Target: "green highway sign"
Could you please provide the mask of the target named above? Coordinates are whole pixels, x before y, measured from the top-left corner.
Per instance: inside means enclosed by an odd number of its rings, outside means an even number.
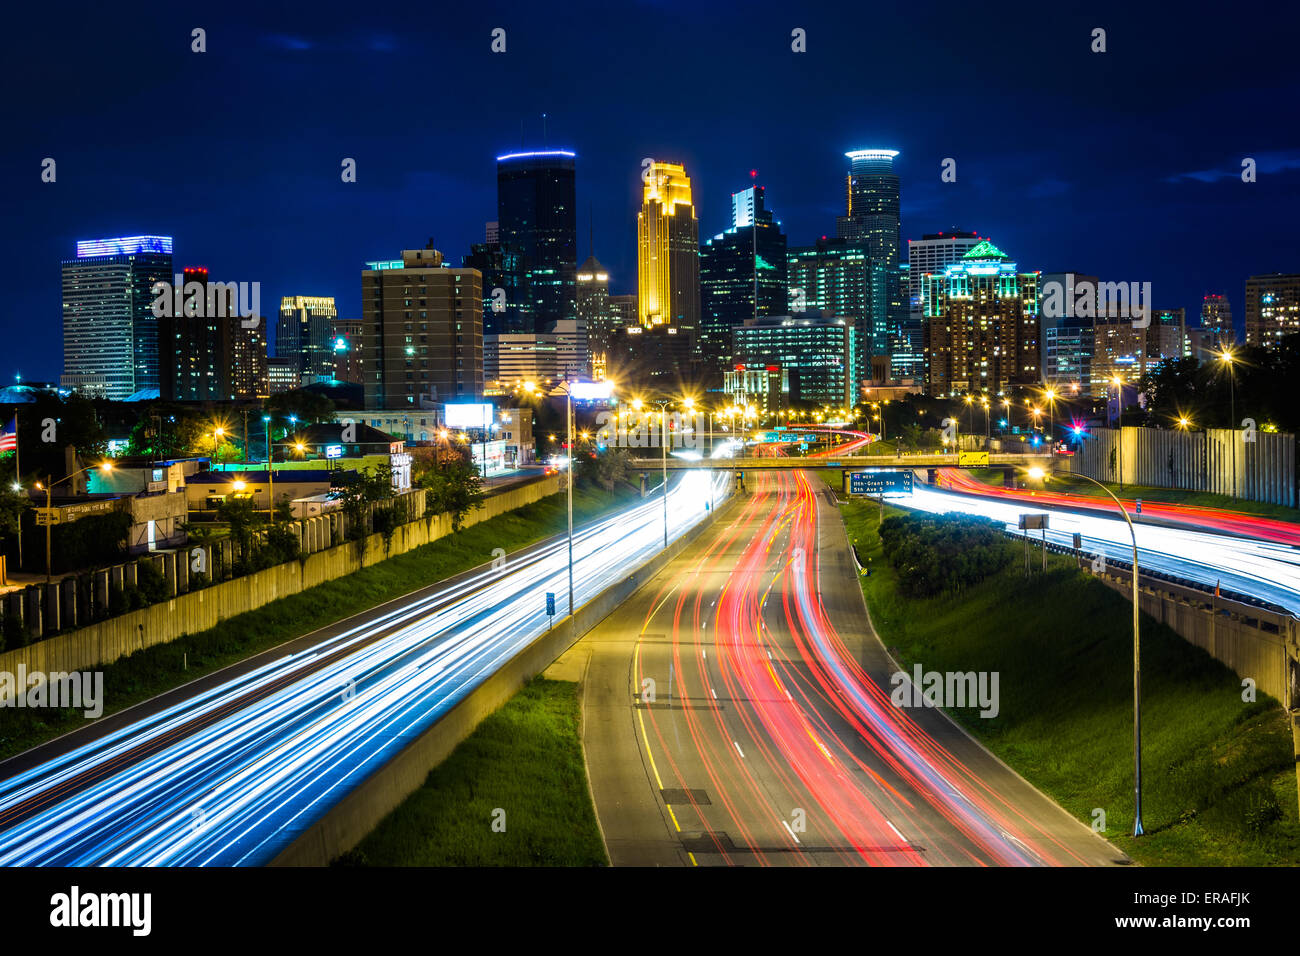
[[[850,474],[850,494],[878,496],[885,494],[911,494],[913,490],[913,474],[909,469],[900,471],[854,472]]]

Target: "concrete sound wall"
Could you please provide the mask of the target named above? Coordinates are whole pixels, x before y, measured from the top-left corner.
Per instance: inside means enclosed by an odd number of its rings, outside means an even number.
[[[209,629],[224,620],[345,575],[451,534],[451,519],[445,515],[427,516],[396,528],[387,547],[382,534],[328,548],[293,561],[187,593],[177,594],[169,600],[0,653],[0,672],[16,673],[21,665],[28,673],[93,670],[137,651]],[[493,495],[464,518],[465,526],[476,524],[559,492],[561,476],[552,476]],[[44,584],[16,593],[18,599],[35,606],[37,616],[49,617],[64,608],[62,598],[71,596],[57,583],[47,591]],[[186,568],[183,551],[179,562],[175,554],[155,555],[168,579]],[[135,565],[125,565],[126,577],[133,577]],[[75,584],[75,579],[68,578],[68,592]]]
[[[1071,469],[1096,480],[1168,488],[1234,495],[1241,499],[1297,506],[1295,436],[1290,434],[1223,429],[1189,432],[1141,427],[1125,427],[1121,429],[1097,429],[1091,432],[1071,461]]]
[[[272,861],[275,866],[323,866],[354,847],[392,811],[424,783],[430,770],[442,762],[475,727],[592,628],[626,601],[633,593],[681,553],[708,528],[719,512],[714,511],[702,522],[618,582],[578,608],[574,615],[575,632],[567,615],[486,680],[442,718],[350,793]],[[725,503],[720,506],[725,513],[729,506]]]
[[[1300,700],[1300,621],[1289,615],[1221,598],[1170,582],[1159,582],[1146,579],[1139,584],[1139,603],[1143,612],[1174,630],[1189,642],[1203,649],[1243,678],[1252,678],[1259,690],[1272,696],[1289,709]],[[1117,570],[1098,575],[1111,587],[1131,601],[1131,573]]]

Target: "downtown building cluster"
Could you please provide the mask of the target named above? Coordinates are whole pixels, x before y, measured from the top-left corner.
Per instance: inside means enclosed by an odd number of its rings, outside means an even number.
[[[272,350],[258,296],[212,278],[204,266],[176,265],[171,237],[143,236],[79,242],[76,257],[63,262],[64,388],[112,399],[245,400],[316,384],[359,384],[367,410],[423,410],[510,392],[525,384],[548,391],[579,378],[609,378],[644,390],[712,392],[771,411],[796,403],[849,407],[872,386],[893,386],[935,395],[988,394],[1047,381],[1097,396],[1118,379],[1130,383],[1171,358],[1197,357],[1236,339],[1226,297],[1206,295],[1197,326],[1180,309],[1140,304],[1103,295],[1119,286],[1085,274],[1029,271],[985,236],[961,231],[927,233],[904,244],[894,149],[851,150],[834,231],[803,245],[790,242],[757,179],[731,195],[731,224],[701,241],[693,183],[683,164],[649,159],[641,166],[642,200],[637,216],[637,273],[619,294],[592,247],[580,264],[577,237],[577,156],[567,149],[512,152],[497,157],[497,208],[483,235],[455,265],[431,244],[363,263],[360,317],[339,317],[333,295],[283,295]],[[1300,327],[1300,275],[1252,276],[1246,287],[1245,340],[1266,346]],[[1064,290],[1065,308],[1051,308],[1054,290]],[[160,310],[159,284],[175,292]],[[1089,288],[1102,291],[1100,298],[1075,295]]]

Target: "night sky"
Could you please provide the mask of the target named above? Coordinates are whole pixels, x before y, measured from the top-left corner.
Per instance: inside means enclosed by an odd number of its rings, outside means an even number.
[[[177,265],[207,265],[214,279],[262,282],[262,313],[273,317],[283,294],[335,295],[343,316],[359,316],[362,263],[434,241],[455,266],[496,216],[495,155],[524,146],[572,147],[578,154],[579,262],[588,255],[588,209],[594,209],[595,254],[611,270],[614,293],[635,290],[635,225],[642,157],[683,161],[693,181],[702,238],[729,226],[730,193],[746,187],[753,168],[792,245],[832,233],[843,204],[844,150],[862,147],[899,148],[904,239],[957,227],[989,237],[1028,270],[1082,272],[1117,281],[1152,281],[1155,307],[1197,310],[1204,292],[1226,292],[1240,325],[1248,274],[1300,271],[1300,128],[1297,122],[1297,14],[1268,6],[1172,4],[1139,11],[1130,4],[828,4],[667,2],[636,3],[422,4],[311,3],[283,13],[274,4],[176,4],[25,5],[9,13],[3,39],[3,320],[6,344],[0,374],[56,381],[61,370],[60,259],[74,257],[76,239],[141,234],[174,235]],[[1108,53],[1090,53],[1091,30],[1106,28]],[[340,182],[342,158],[357,159],[358,183]],[[207,53],[189,52],[193,27],[207,29]],[[490,53],[492,28],[507,29],[507,53]],[[940,162],[956,158],[958,182],[940,183]],[[791,29],[806,29],[808,53],[791,53]],[[1257,160],[1258,182],[1241,183],[1241,160]],[[57,183],[39,181],[44,157],[57,160]]]

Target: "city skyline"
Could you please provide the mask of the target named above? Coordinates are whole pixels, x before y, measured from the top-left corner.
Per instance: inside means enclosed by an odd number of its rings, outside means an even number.
[[[524,85],[543,63],[534,37],[547,37],[549,55],[565,46],[562,33],[526,11],[509,14],[507,53],[489,52],[491,24],[460,23],[436,37],[450,69],[493,69],[516,82],[517,95],[491,112],[498,124],[457,136],[454,147],[430,134],[362,136],[339,122],[353,98],[395,81],[403,67],[384,55],[417,39],[384,32],[382,19],[357,41],[320,29],[285,33],[273,19],[255,25],[248,89],[225,90],[203,127],[244,120],[250,144],[284,103],[282,92],[255,110],[256,83],[337,74],[302,112],[304,130],[333,130],[303,145],[227,158],[197,129],[173,125],[131,138],[91,128],[72,141],[35,107],[65,87],[62,78],[15,110],[17,129],[41,156],[7,156],[14,228],[5,239],[5,262],[32,281],[12,285],[8,329],[32,316],[49,316],[12,349],[10,375],[57,381],[59,364],[57,265],[81,239],[138,234],[175,236],[177,265],[201,265],[230,280],[261,282],[267,299],[306,292],[335,298],[341,317],[361,315],[357,274],[365,262],[433,240],[451,263],[459,262],[496,214],[494,157],[517,148],[571,147],[576,154],[578,260],[590,249],[609,271],[611,295],[634,290],[641,159],[681,161],[689,172],[703,238],[728,227],[732,194],[749,186],[754,168],[793,247],[832,235],[844,203],[845,151],[866,147],[898,149],[903,241],[959,227],[992,237],[1027,270],[1083,272],[1121,280],[1152,281],[1156,306],[1197,312],[1204,293],[1226,293],[1240,328],[1248,275],[1294,271],[1300,245],[1288,227],[1300,154],[1294,133],[1261,123],[1263,106],[1246,99],[1219,118],[1212,136],[1197,138],[1203,108],[1230,95],[1232,79],[1181,76],[1177,99],[1170,81],[1156,80],[1133,92],[1150,111],[1139,125],[1114,113],[1125,83],[1179,36],[1178,24],[1158,34],[1150,17],[1117,9],[1093,17],[1108,20],[1112,46],[1106,54],[1089,54],[1083,19],[1073,41],[1061,22],[990,32],[978,73],[989,97],[1011,95],[1034,116],[1036,134],[1014,149],[977,123],[955,119],[939,133],[924,119],[949,81],[941,76],[877,77],[880,105],[855,105],[848,93],[825,93],[847,67],[833,61],[844,44],[818,14],[773,14],[725,35],[721,14],[698,14],[686,41],[701,58],[725,36],[734,44],[764,43],[790,63],[754,82],[755,104],[728,103],[716,78],[698,76],[688,105],[667,112],[636,106],[634,81],[619,77],[590,90],[583,109],[559,109],[555,77]],[[67,42],[82,45],[89,66],[106,52],[87,40],[91,27],[104,30],[117,56],[155,45],[174,32],[178,52],[164,55],[170,84],[157,87],[163,107],[198,95],[223,52],[221,20],[212,20],[208,53],[189,53],[188,25],[164,17],[130,40],[94,18]],[[780,137],[737,127],[762,115],[761,92],[778,84],[794,99],[822,90],[826,102],[804,122],[780,123]],[[1093,112],[1142,135],[1151,148],[1102,154],[1067,146]],[[1016,48],[1033,64],[1060,57],[1065,70],[1030,82],[997,62],[996,50]],[[635,32],[651,40],[667,27],[614,17],[607,39]],[[810,52],[790,53],[786,17],[805,18]],[[147,161],[166,135],[181,147],[155,170]],[[482,94],[460,87],[462,106],[483,115]],[[608,42],[587,53],[593,66],[618,59]],[[1241,183],[1239,162],[1247,155],[1257,161],[1257,182]],[[43,155],[58,162],[55,183],[39,182]],[[964,42],[942,30],[934,43],[958,53]],[[340,162],[357,160],[357,182],[340,181]],[[957,182],[941,182],[941,163],[955,158]],[[965,42],[974,49],[986,28],[975,24]],[[50,38],[38,25],[29,56]],[[357,86],[331,104],[344,78]],[[1228,43],[1226,66],[1245,55]],[[1124,38],[1142,38],[1140,58]],[[1256,70],[1277,69],[1259,55]]]

